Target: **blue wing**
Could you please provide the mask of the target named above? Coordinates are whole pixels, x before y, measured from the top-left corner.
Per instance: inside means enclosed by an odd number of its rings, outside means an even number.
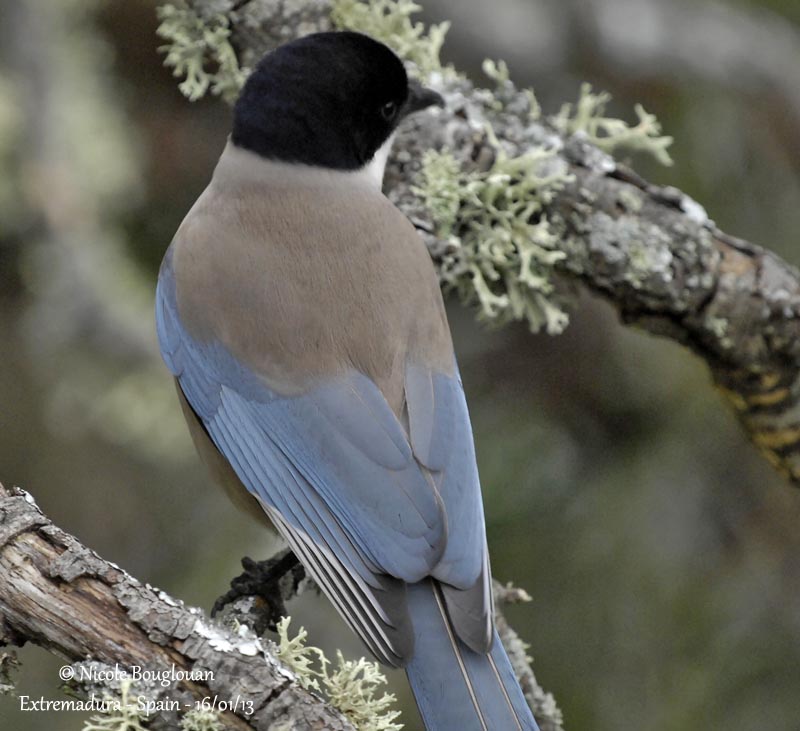
[[[446,549],[431,575],[441,581],[451,620],[456,631],[469,647],[477,652],[487,652],[491,644],[493,632],[493,601],[491,587],[491,577],[485,533],[485,523],[471,427],[464,393],[458,372],[452,377],[410,363],[406,369],[405,388],[412,448],[417,459],[440,477],[439,492],[446,511],[449,529]]]
[[[410,438],[373,381],[355,370],[299,396],[281,397],[216,341],[197,341],[185,330],[178,315],[170,252],[160,272],[157,296],[157,327],[162,355],[209,436],[259,502],[348,623],[380,660],[398,666],[409,656],[413,637],[407,613],[404,584],[431,575],[452,586],[454,613],[464,614],[456,604],[474,594],[485,614],[488,575],[482,510],[469,421],[459,380],[410,365],[405,376]],[[474,613],[475,596],[466,606],[466,623]]]

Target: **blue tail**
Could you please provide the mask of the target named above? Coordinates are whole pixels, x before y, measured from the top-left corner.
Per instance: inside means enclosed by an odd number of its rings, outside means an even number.
[[[408,599],[415,640],[413,657],[405,669],[427,731],[538,731],[538,727],[527,704],[496,632],[491,651],[485,655],[470,650],[455,634],[449,621],[439,585],[429,580],[408,586]]]

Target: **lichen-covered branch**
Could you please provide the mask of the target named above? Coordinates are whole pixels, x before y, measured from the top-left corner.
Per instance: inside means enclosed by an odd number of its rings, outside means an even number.
[[[418,116],[402,128],[385,178],[388,195],[408,214],[427,242],[445,288],[456,290],[464,302],[477,304],[481,317],[496,322],[525,318],[532,328],[557,333],[565,327],[572,297],[563,283],[576,280],[614,304],[624,321],[687,346],[708,364],[714,379],[736,411],[749,437],[781,473],[800,484],[800,277],[797,270],[767,250],[721,232],[700,205],[677,190],[651,185],[611,157],[616,148],[644,151],[668,163],[667,144],[654,119],[638,107],[638,123],[629,125],[603,117],[602,99],[586,88],[577,104],[548,119],[542,117],[531,91],[516,89],[501,64],[486,65],[492,89],[479,88],[452,69],[434,63],[429,52],[441,46],[442,27],[428,34],[410,19],[415,4],[405,0],[364,4],[355,0],[312,0],[298,3],[273,0],[192,0],[187,6],[200,18],[224,17],[242,67],[248,67],[275,44],[308,32],[345,26],[365,30],[425,63],[412,68],[447,98],[446,111]]]
[[[293,674],[280,664],[255,635],[242,625],[237,633],[212,623],[200,610],[186,606],[153,587],[142,584],[115,565],[108,563],[50,522],[40,511],[29,494],[17,488],[7,490],[0,485],[0,647],[35,643],[75,663],[75,679],[89,678],[77,688],[84,694],[101,698],[116,695],[143,699],[142,705],[156,710],[148,719],[148,729],[197,729],[199,714],[214,715],[202,728],[244,731],[275,729],[294,730],[328,729],[354,731],[353,726],[337,711],[301,687]],[[151,674],[147,680],[114,679],[122,669],[138,668]],[[97,677],[111,678],[110,682],[94,684]]]
[[[571,252],[564,268],[614,304],[625,322],[682,343],[706,361],[716,384],[733,407],[751,440],[781,473],[800,485],[800,273],[772,252],[721,232],[696,204],[676,190],[651,185],[620,165],[608,173],[586,163],[585,151],[579,143],[571,143],[565,152],[572,157],[575,182],[557,202],[564,217]],[[585,210],[585,201],[592,201],[590,213]]]
[[[498,634],[507,652],[516,676],[520,683],[525,697],[533,712],[541,731],[563,731],[563,715],[553,695],[542,688],[537,681],[531,665],[533,659],[528,656],[529,644],[522,640],[518,634],[509,624],[504,615],[503,608],[507,605],[531,601],[531,597],[523,589],[493,581],[493,589],[495,601],[495,622]]]

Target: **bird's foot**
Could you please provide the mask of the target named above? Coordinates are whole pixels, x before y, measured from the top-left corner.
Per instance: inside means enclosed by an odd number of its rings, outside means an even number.
[[[242,598],[254,597],[256,601],[249,613],[256,631],[259,635],[268,629],[275,632],[277,622],[287,614],[285,602],[297,594],[299,585],[305,578],[305,570],[291,550],[285,549],[266,561],[255,561],[247,556],[241,560],[244,572],[230,581],[231,588],[216,600],[210,613],[213,618],[227,606]]]

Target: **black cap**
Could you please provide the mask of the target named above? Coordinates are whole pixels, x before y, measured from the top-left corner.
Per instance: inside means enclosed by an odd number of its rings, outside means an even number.
[[[405,116],[435,104],[443,105],[442,96],[409,80],[403,63],[388,47],[363,34],[351,32],[314,33],[284,45],[263,57],[248,79],[235,106],[231,142],[267,158],[343,170],[359,169],[369,162]]]

